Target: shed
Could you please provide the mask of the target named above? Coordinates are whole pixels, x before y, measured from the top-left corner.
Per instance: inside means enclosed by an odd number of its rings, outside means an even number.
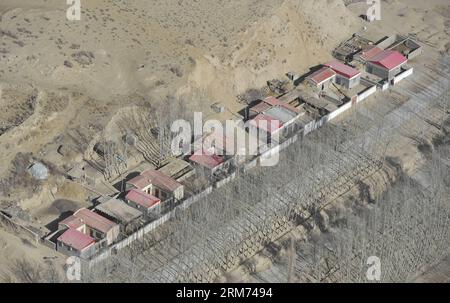
[[[192,156],[189,157],[189,161],[190,161],[196,166],[211,174],[215,173],[218,170],[224,167],[226,162],[224,157],[216,154],[214,153],[210,153],[204,150],[203,150],[195,152]]]
[[[44,164],[40,162],[37,162],[35,163],[29,167],[29,171],[30,173],[33,177],[34,178],[38,180],[46,180],[48,177],[49,173],[47,168]]]
[[[167,164],[160,168],[158,170],[162,173],[180,182],[188,178],[194,174],[195,172],[192,166],[187,162],[181,159],[176,158],[172,158]]]
[[[136,189],[131,189],[128,193],[125,198],[125,199],[129,205],[137,210],[147,217],[160,214],[161,210],[161,200],[154,196],[140,190]]]
[[[327,63],[323,66],[331,68],[336,74],[336,83],[346,88],[351,88],[358,85],[360,83],[361,73],[360,71],[350,66],[345,64],[338,61],[334,61]]]
[[[126,225],[140,218],[142,214],[134,208],[128,205],[124,202],[115,198],[113,198],[103,203],[96,207],[95,210],[106,215],[115,219],[118,223]]]
[[[297,108],[291,105],[286,102],[283,102],[278,99],[274,97],[268,97],[263,100],[259,103],[249,109],[250,115],[250,117],[254,117],[259,114],[263,113],[273,107],[282,107],[286,109],[299,114],[301,111]]]
[[[92,248],[94,248],[95,243],[95,239],[90,236],[83,233],[74,228],[70,228],[65,231],[62,235],[57,238],[57,250],[65,253],[69,255],[74,255],[82,257],[88,257],[88,251]]]
[[[322,67],[322,68],[308,76],[306,79],[312,86],[321,90],[323,90],[327,88],[334,80],[336,76],[336,74],[331,68],[327,67]]]

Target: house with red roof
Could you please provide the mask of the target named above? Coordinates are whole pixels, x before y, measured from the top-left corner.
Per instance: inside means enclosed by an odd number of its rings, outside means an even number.
[[[71,256],[77,256],[83,258],[87,258],[93,255],[96,251],[95,246],[95,242],[96,242],[94,238],[74,228],[69,228],[60,235],[57,239],[57,250],[62,253]]]
[[[327,67],[322,67],[322,68],[316,71],[307,77],[306,78],[307,83],[308,83],[313,87],[318,89],[321,91],[329,87],[335,80],[336,76],[336,72],[334,72],[331,68]]]
[[[189,160],[193,165],[196,169],[203,171],[207,175],[212,175],[220,170],[226,169],[229,167],[229,163],[226,157],[222,155],[217,154],[213,148],[209,150],[202,148],[189,157]]]
[[[80,232],[93,238],[97,242],[105,240],[107,245],[111,244],[118,238],[120,231],[120,226],[116,223],[104,217],[97,213],[92,211],[84,208],[78,210],[72,215],[60,222],[59,223],[59,229],[63,230],[66,229],[74,229]]]
[[[97,203],[100,203],[92,210],[97,213],[120,225],[121,232],[128,233],[133,231],[140,226],[142,216],[142,212],[134,208],[121,199],[119,199],[116,197],[103,196],[97,199]]]
[[[166,175],[160,171],[152,169],[143,172],[138,176],[126,182],[126,191],[130,191],[132,189],[138,189],[161,200],[163,202],[174,198],[178,200],[183,199],[184,195],[184,186],[173,178]]]
[[[161,210],[161,201],[160,199],[141,190],[137,189],[131,189],[124,198],[127,204],[141,212],[144,216],[149,217],[160,214]]]
[[[383,50],[368,58],[367,57],[367,61],[366,68],[367,72],[375,75],[384,79],[392,79],[401,72],[403,66],[407,64],[407,58],[399,52],[394,50]]]
[[[336,74],[335,83],[348,89],[350,89],[360,84],[361,76],[361,72],[355,68],[340,62],[336,60],[323,65],[333,70]]]

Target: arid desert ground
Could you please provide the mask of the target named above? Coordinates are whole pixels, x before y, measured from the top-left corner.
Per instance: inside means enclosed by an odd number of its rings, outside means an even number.
[[[62,213],[88,206],[89,190],[63,178],[67,168],[89,156],[95,143],[105,137],[120,137],[120,118],[145,110],[161,111],[162,116],[169,113],[202,111],[206,117],[228,118],[245,107],[236,96],[265,86],[269,79],[283,79],[288,72],[306,73],[309,68],[332,59],[332,49],[356,32],[377,38],[396,33],[413,34],[424,47],[425,58],[440,60],[450,55],[450,6],[448,0],[381,0],[381,21],[369,23],[359,17],[366,7],[364,1],[324,0],[251,0],[231,1],[209,0],[81,0],[81,21],[66,20],[66,0],[0,0],[0,210],[5,209],[38,226],[47,226]],[[26,266],[45,269],[42,279],[55,279],[66,258],[52,250],[0,227],[0,277],[7,281],[27,280],[16,273]],[[412,171],[419,157],[424,164],[427,160],[413,145],[391,150],[393,156],[403,159],[403,167]],[[46,163],[51,173],[47,181],[36,181],[25,170],[32,160]],[[258,273],[249,274],[241,267],[224,276],[224,280],[258,281]],[[435,264],[417,271],[417,281],[434,280]],[[373,184],[382,193],[390,188],[389,182],[384,182],[385,175],[374,176]],[[260,272],[268,271],[273,265],[262,253],[253,261],[265,263]],[[211,110],[210,106],[218,101],[228,109],[220,115]],[[447,276],[439,279],[448,281],[448,257],[438,264],[447,269]],[[384,100],[380,98],[368,104],[369,108]],[[293,235],[302,239],[302,231],[296,230]]]

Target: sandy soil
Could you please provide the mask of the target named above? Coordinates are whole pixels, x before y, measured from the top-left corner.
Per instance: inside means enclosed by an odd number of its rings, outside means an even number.
[[[220,101],[233,113],[243,108],[235,96],[251,88],[263,87],[268,79],[277,78],[284,79],[284,74],[291,71],[301,74],[313,66],[330,59],[332,48],[352,33],[360,31],[367,25],[366,35],[376,38],[395,32],[417,34],[418,40],[434,51],[449,54],[448,30],[450,21],[450,8],[446,0],[417,1],[391,0],[382,2],[382,21],[368,24],[357,17],[364,8],[358,3],[346,6],[342,0],[263,0],[221,1],[129,0],[123,1],[101,0],[82,1],[82,21],[66,21],[66,2],[57,0],[2,0],[0,4],[0,182],[0,189],[14,189],[0,196],[1,206],[17,203],[39,221],[46,223],[64,208],[54,204],[55,200],[61,199],[84,205],[88,193],[83,189],[67,185],[57,172],[35,192],[7,178],[18,169],[13,162],[18,153],[30,152],[33,158],[45,161],[62,170],[69,164],[80,160],[102,133],[114,134],[116,117],[134,105],[144,109],[149,104],[156,105],[166,102],[168,95],[182,97],[191,109],[199,109],[210,115],[209,105]],[[69,147],[73,152],[64,157],[55,151],[61,145]],[[16,241],[18,250],[27,251],[27,247]],[[232,114],[228,111],[217,117],[224,118]]]
[[[43,272],[52,266],[51,268],[55,269],[55,277],[60,277],[56,280],[61,280],[65,278],[63,268],[65,263],[66,257],[49,248],[31,242],[29,239],[16,236],[0,229],[0,256],[2,260],[0,267],[0,282],[30,282],[27,278],[21,279],[22,274],[28,274],[20,269],[24,268],[16,264],[20,264],[23,266],[29,265],[34,270]],[[48,280],[40,280],[40,282],[48,282]],[[37,279],[35,282],[39,282]]]
[[[18,170],[13,161],[19,153],[29,152],[33,160],[42,160],[52,164],[62,171],[69,165],[85,156],[99,137],[117,135],[115,121],[131,108],[164,103],[167,95],[181,96],[191,109],[199,109],[210,115],[209,104],[221,102],[234,113],[243,107],[236,100],[236,95],[250,88],[264,86],[267,79],[279,77],[292,70],[303,72],[309,67],[330,58],[329,50],[354,29],[360,21],[347,10],[341,1],[316,2],[312,1],[242,1],[238,3],[226,3],[210,1],[185,2],[181,1],[153,1],[151,5],[146,1],[130,1],[120,2],[99,0],[82,3],[82,21],[66,21],[66,7],[59,1],[8,1],[1,2],[0,86],[2,90],[1,106],[7,108],[0,113],[1,122],[0,149],[0,177],[3,187],[9,190],[0,200],[4,203],[16,203],[43,222],[49,221],[41,215],[53,212],[49,209],[55,199],[86,200],[88,193],[82,191],[60,195],[64,182],[58,173],[43,184],[38,192],[31,192],[28,187],[7,178]],[[62,145],[74,152],[62,157],[56,150]],[[342,22],[343,30],[325,26],[327,22]],[[313,14],[317,8],[325,11],[318,18]],[[18,172],[20,178],[27,172]]]

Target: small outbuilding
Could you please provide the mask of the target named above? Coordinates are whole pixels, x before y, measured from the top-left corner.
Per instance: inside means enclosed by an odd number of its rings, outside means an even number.
[[[165,165],[159,168],[158,171],[178,181],[179,182],[181,182],[195,174],[195,171],[191,165],[187,162],[181,159],[175,158],[173,158]]]
[[[361,72],[355,68],[345,64],[338,61],[333,61],[323,65],[332,69],[336,74],[336,81],[335,79],[336,84],[340,85],[348,89],[350,89],[360,84]]]
[[[313,87],[320,90],[320,91],[324,90],[330,86],[334,81],[336,77],[336,74],[331,68],[327,67],[322,67],[322,68],[313,73],[306,78],[306,81]]]
[[[261,114],[274,107],[283,107],[283,108],[295,113],[300,114],[301,112],[299,109],[293,106],[274,97],[268,97],[266,98],[255,105],[249,108],[249,113],[248,118],[253,118],[260,114]]]
[[[139,220],[142,216],[142,213],[129,205],[123,201],[119,200],[115,198],[111,198],[103,203],[102,203],[95,208],[94,211],[105,217],[106,217],[119,224],[120,224],[122,230],[124,231],[133,230],[135,226],[139,225]]]
[[[156,197],[137,189],[133,189],[128,192],[125,199],[130,206],[142,213],[145,217],[149,218],[154,218],[161,213],[161,200]]]
[[[95,239],[92,237],[81,232],[74,228],[69,228],[60,236],[56,239],[57,245],[57,249],[58,251],[70,256],[76,256],[82,258],[87,258],[91,256],[95,253]]]
[[[49,174],[48,169],[44,164],[40,162],[37,162],[32,165],[28,169],[30,173],[33,177],[34,178],[38,180],[45,180],[48,178]]]
[[[207,175],[212,175],[218,171],[222,170],[227,168],[228,164],[224,156],[218,155],[213,151],[209,151],[202,149],[197,151],[189,157],[189,161],[198,169],[202,171]]]
[[[138,189],[146,193],[156,197],[163,202],[174,199],[178,200],[182,200],[184,196],[184,186],[173,178],[166,175],[160,171],[152,169],[140,173],[140,175],[126,182],[126,190],[128,191],[132,189]]]

